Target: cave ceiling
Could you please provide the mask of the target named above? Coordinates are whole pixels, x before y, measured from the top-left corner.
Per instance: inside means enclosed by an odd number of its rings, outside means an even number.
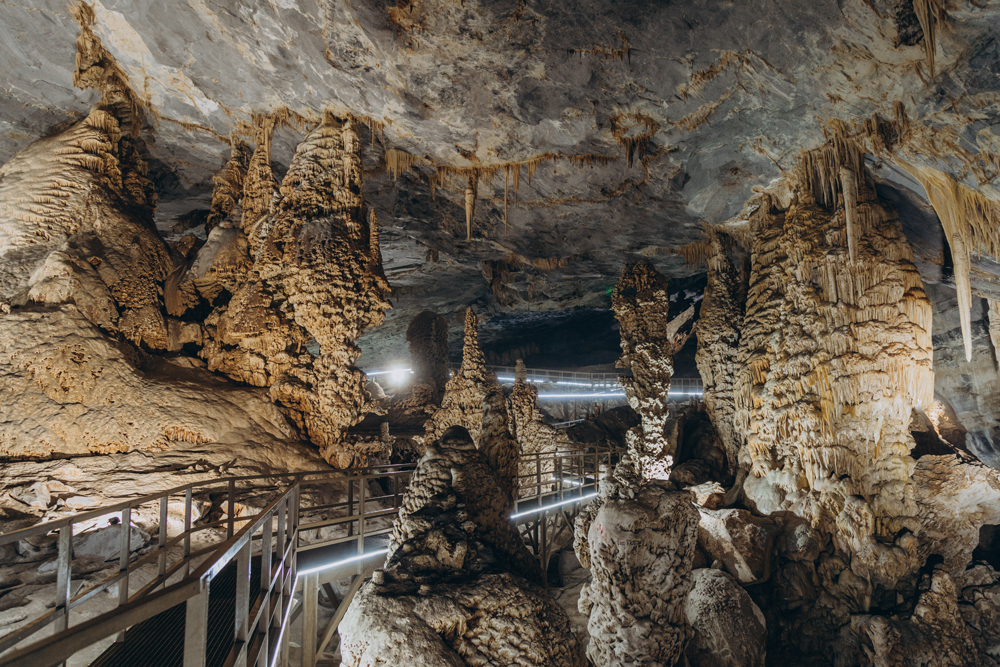
[[[1000,151],[1000,54],[996,39],[999,3],[952,1],[936,29],[932,77],[925,36],[910,0],[698,1],[693,2],[406,0],[93,0],[94,32],[122,67],[147,109],[143,138],[159,196],[156,224],[167,239],[186,232],[209,207],[213,175],[224,165],[233,131],[252,141],[254,114],[277,113],[288,120],[274,136],[272,156],[280,175],[288,166],[295,146],[325,109],[365,119],[365,199],[380,215],[384,261],[394,306],[382,328],[362,341],[364,367],[404,356],[406,324],[416,312],[431,307],[446,316],[457,339],[464,308],[472,303],[484,316],[483,343],[514,345],[524,327],[583,330],[609,320],[610,289],[627,260],[645,256],[686,290],[700,271],[677,252],[703,237],[703,226],[736,216],[752,192],[794,166],[801,151],[821,144],[830,120],[856,121],[877,114],[890,118],[901,101],[912,123],[932,128],[943,140],[912,160],[935,166],[995,199],[993,151]],[[31,142],[85,115],[100,94],[73,86],[79,26],[65,0],[0,1],[0,163]],[[925,281],[949,283],[947,244],[920,186],[895,165],[873,161],[882,196],[899,208]],[[980,294],[1000,295],[997,264],[981,257],[973,268],[973,288]],[[471,168],[479,173],[472,241],[466,240],[466,185]],[[594,335],[598,346],[612,339],[606,330]]]

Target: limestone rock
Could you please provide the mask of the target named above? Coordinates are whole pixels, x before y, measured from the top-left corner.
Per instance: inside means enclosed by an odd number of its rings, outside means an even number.
[[[75,305],[67,304],[58,307],[19,309],[0,317],[0,368],[4,408],[0,413],[0,454],[9,457],[36,457],[153,450],[170,447],[177,443],[254,443],[255,447],[283,450],[288,441],[298,439],[292,426],[261,390],[236,387],[196,368],[185,370],[170,364],[168,374],[126,342],[118,344],[95,327]]]
[[[767,626],[763,614],[750,597],[730,575],[716,569],[697,569],[692,572],[693,585],[684,605],[687,621],[695,632],[687,650],[686,654],[692,667],[764,667],[767,641]]]
[[[391,536],[389,551],[379,587],[386,593],[411,592],[424,585],[467,580],[488,572],[507,571],[541,584],[541,570],[508,517],[511,500],[509,490],[502,487],[498,476],[475,446],[467,430],[456,425],[448,429],[438,442],[429,444],[413,473]]]
[[[621,381],[630,405],[640,415],[641,425],[629,431],[628,438],[630,453],[637,470],[643,479],[668,479],[677,442],[671,442],[664,431],[669,412],[666,399],[673,370],[673,354],[687,339],[677,332],[693,315],[693,307],[671,322],[669,318],[669,298],[666,280],[647,259],[627,264],[612,294],[613,308],[619,321],[623,353],[615,365],[630,371],[631,376],[623,376]]]
[[[110,560],[119,556],[121,548],[122,528],[121,524],[117,524],[73,536],[73,553],[75,557],[90,556],[98,557],[104,560]],[[135,526],[130,525],[128,538],[130,551],[138,550],[148,543],[150,536]]]
[[[466,312],[462,364],[460,370],[447,382],[440,408],[436,411],[426,425],[426,440],[430,441],[441,437],[448,427],[458,425],[465,426],[475,441],[479,439],[483,414],[482,407],[489,388],[498,384],[493,373],[487,370],[484,357],[478,341],[478,319],[471,307]]]
[[[771,574],[772,549],[778,529],[771,520],[753,516],[747,510],[734,509],[714,510],[699,508],[700,520],[698,527],[698,544],[712,559],[721,561],[728,572],[743,584],[751,584],[766,580]]]
[[[430,596],[381,596],[374,584],[368,583],[361,589],[339,627],[344,667],[374,667],[387,664],[411,667],[471,667],[475,665],[517,665],[527,667],[585,667],[587,663],[565,613],[544,590],[510,574],[486,574],[473,582],[436,585]]]
[[[687,489],[694,497],[694,503],[706,509],[713,510],[718,509],[725,499],[725,489],[717,482],[706,482],[701,484],[687,487]]]
[[[592,663],[600,667],[621,664],[656,664],[670,666],[680,660],[691,634],[684,612],[685,600],[692,586],[691,568],[696,546],[698,516],[687,493],[671,491],[664,482],[649,482],[635,490],[633,499],[613,492],[603,496],[587,530],[587,549],[580,561],[591,568],[592,579],[582,590],[579,605],[581,613],[589,616],[588,629],[592,638],[586,653]]]

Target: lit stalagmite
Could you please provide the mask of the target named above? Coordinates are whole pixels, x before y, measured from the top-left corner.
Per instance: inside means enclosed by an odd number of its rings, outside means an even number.
[[[497,475],[500,489],[510,497],[512,508],[518,492],[518,463],[522,452],[517,439],[512,434],[508,423],[510,420],[503,391],[498,385],[490,388],[484,401],[480,438],[478,442],[478,448]]]
[[[471,307],[466,310],[462,364],[460,369],[447,383],[441,406],[426,424],[426,440],[431,441],[441,436],[446,428],[455,425],[463,425],[477,442],[479,438],[483,414],[483,404],[489,388],[498,385],[494,374],[486,368],[485,359],[478,342],[478,319]]]
[[[414,317],[407,329],[406,337],[409,347],[413,377],[411,385],[415,394],[419,391],[422,395],[426,395],[425,402],[439,404],[449,378],[448,361],[448,328],[446,320],[440,315],[427,309]]]
[[[914,463],[908,452],[915,446],[909,428],[912,410],[932,404],[931,309],[897,217],[879,203],[860,151],[849,143],[832,143],[804,155],[797,198],[785,211],[768,191],[754,197],[743,211],[752,232],[750,282],[736,378],[736,428],[746,437],[746,458],[753,471],[745,486],[746,495],[765,511],[790,510],[836,538],[839,547],[851,555],[851,569],[864,579],[887,586],[916,569],[916,509],[911,479]],[[850,260],[845,216],[854,209],[856,217],[856,261]],[[852,170],[857,189],[842,189],[841,169]]]
[[[637,473],[644,479],[668,479],[677,442],[671,443],[664,430],[669,413],[667,397],[673,372],[673,355],[688,339],[679,330],[694,314],[693,306],[674,320],[669,319],[669,297],[666,280],[647,259],[627,264],[612,296],[613,309],[619,321],[623,353],[616,365],[631,372],[631,376],[622,376],[621,381],[630,405],[640,416],[641,424],[629,431],[627,436],[630,454]]]
[[[361,144],[356,121],[325,114],[322,121],[299,145],[279,190],[272,196],[274,185],[270,164],[270,136],[276,120],[270,116],[257,117],[256,149],[247,161],[243,149],[234,144],[233,157],[216,180],[213,210],[220,209],[220,221],[189,266],[175,273],[167,284],[168,306],[180,318],[201,300],[216,306],[204,321],[205,343],[201,353],[211,369],[252,385],[270,387],[271,398],[282,407],[330,462],[340,467],[365,464],[370,456],[381,453],[382,441],[350,443],[345,432],[368,412],[378,410],[365,388],[364,374],[353,366],[361,352],[353,342],[369,327],[382,323],[389,288],[382,271],[377,222],[361,200]],[[239,195],[238,180],[243,185],[239,206],[228,202]],[[233,296],[218,304],[222,289]],[[318,357],[308,350],[312,342],[318,345]]]
[[[384,664],[415,666],[516,664],[528,667],[582,667],[587,664],[564,611],[539,586],[541,570],[508,517],[513,498],[500,485],[500,480],[465,428],[453,425],[437,441],[429,444],[414,473],[395,524],[385,565],[363,588],[351,604],[339,629],[344,666],[351,667]]]
[[[271,388],[271,396],[295,417],[326,459],[342,468],[362,462],[343,440],[347,428],[361,420],[370,402],[363,373],[353,366],[361,352],[354,342],[368,327],[382,324],[389,289],[382,270],[376,223],[368,214],[361,195],[361,146],[357,123],[352,119],[340,121],[327,112],[322,123],[308,135],[298,147],[267,223],[268,233],[257,268],[263,278],[281,286],[295,321],[319,343],[319,357],[302,356]]]
[[[690,310],[673,322],[668,321],[669,298],[666,281],[648,261],[628,263],[613,296],[613,306],[620,323],[623,353],[619,365],[632,371],[633,377],[624,383],[629,402],[640,415],[641,425],[628,432],[629,456],[618,465],[613,478],[602,481],[599,497],[576,519],[574,548],[582,564],[591,569],[591,579],[582,590],[578,609],[589,617],[588,630],[591,636],[588,655],[593,665],[674,665],[680,660],[692,633],[685,616],[685,600],[693,584],[691,573],[696,548],[699,517],[688,492],[679,492],[669,479],[674,443],[670,443],[664,430],[668,415],[666,397],[673,368],[672,357],[683,338],[676,332],[693,315]]]

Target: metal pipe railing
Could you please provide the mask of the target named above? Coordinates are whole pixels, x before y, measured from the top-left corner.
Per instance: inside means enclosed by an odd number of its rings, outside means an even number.
[[[208,602],[212,580],[231,564],[236,566],[236,610],[230,664],[274,665],[274,656],[287,651],[288,635],[286,628],[298,580],[297,553],[342,544],[359,557],[366,555],[366,541],[389,534],[416,464],[401,464],[344,471],[324,470],[245,476],[196,482],[1,535],[0,545],[58,531],[56,606],[28,624],[0,639],[1,665],[42,666],[60,664],[76,652],[114,635],[122,641],[126,629],[177,604],[186,604],[184,667],[204,667]],[[532,468],[531,474],[517,474],[520,491],[512,517],[534,531],[533,545],[536,555],[548,562],[545,516],[548,505],[567,506],[590,497],[618,453],[614,450],[560,450],[523,455],[521,464]],[[117,572],[71,597],[73,528],[118,513],[120,518],[120,549]],[[131,528],[137,509],[154,504],[160,523],[156,543],[149,552],[132,557]],[[70,612],[116,583],[120,586],[116,610],[71,626]],[[276,488],[254,484],[264,482],[285,481],[285,489],[258,513],[238,517],[240,485],[244,496]],[[195,497],[215,491],[224,487],[225,516],[212,520],[197,521],[192,510]],[[183,531],[178,535],[167,535],[171,497],[184,496]],[[225,532],[222,541],[200,549],[192,545],[193,536],[212,530]],[[251,563],[256,543],[260,545],[260,592],[250,592]],[[53,622],[56,626],[52,637],[17,650],[10,650]],[[135,592],[128,594],[134,572],[153,565],[156,573]],[[346,501],[325,502],[323,497],[339,485],[341,499],[346,484]]]

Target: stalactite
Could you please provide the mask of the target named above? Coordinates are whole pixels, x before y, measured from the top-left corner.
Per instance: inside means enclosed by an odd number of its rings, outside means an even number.
[[[846,167],[840,167],[840,174],[841,185],[844,201],[847,241],[850,259],[853,263],[857,259],[858,211],[858,191],[857,180],[854,172]]]
[[[477,193],[477,180],[475,175],[470,174],[468,180],[465,192],[465,202],[466,220],[467,240],[472,240],[473,221],[475,210],[475,205]]]
[[[999,366],[1000,364],[1000,301],[992,299],[988,299],[988,312],[989,332],[994,349],[994,353]]]
[[[419,157],[398,149],[390,148],[385,153],[384,157],[387,170],[395,182],[399,175],[416,163],[422,161]]]
[[[504,231],[506,237],[508,230],[508,189],[509,185],[510,169],[505,166],[504,200]]]
[[[634,157],[638,157],[641,161],[644,156],[649,142],[659,129],[659,124],[650,116],[640,113],[619,113],[609,119],[611,131],[615,140],[625,151],[628,167],[632,166]],[[634,134],[628,133],[638,127],[645,128]]]
[[[943,22],[946,18],[945,0],[913,0],[913,8],[922,29],[924,46],[931,80],[935,77],[935,62],[936,44],[937,22]]]

